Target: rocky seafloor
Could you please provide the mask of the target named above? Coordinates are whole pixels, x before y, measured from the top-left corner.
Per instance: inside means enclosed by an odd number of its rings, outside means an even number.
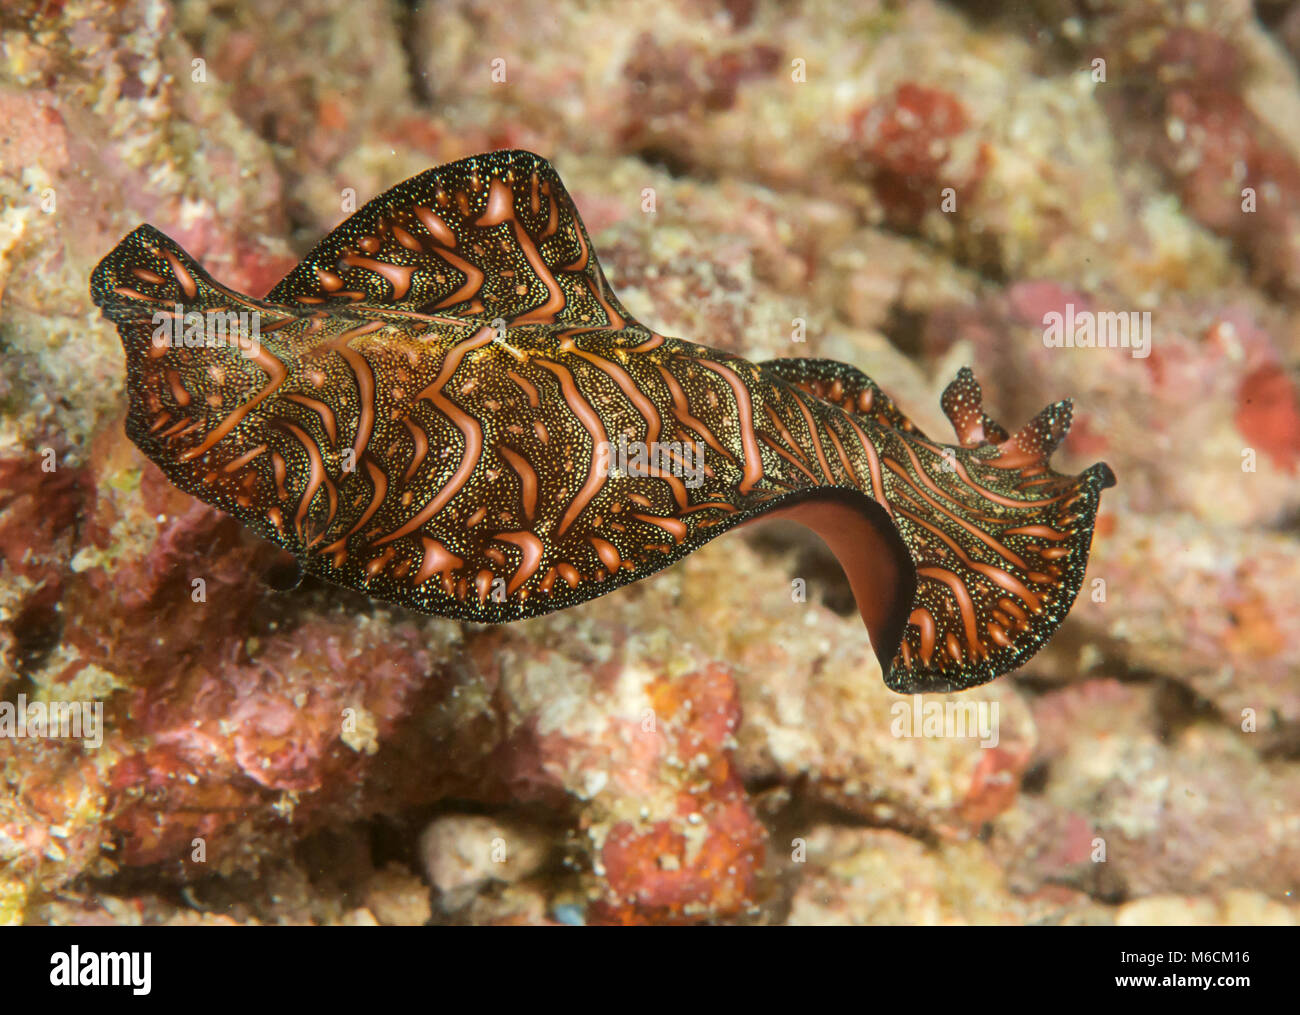
[[[420,5],[196,0],[19,0],[0,11],[0,698],[105,702],[103,745],[0,736],[0,923],[1297,923],[1300,906],[1300,3],[1220,2],[867,3],[676,0],[647,5],[455,2]],[[267,587],[268,548],[227,517],[179,492],[125,439],[122,347],[86,292],[90,270],[124,233],[146,220],[175,238],[226,285],[260,296],[338,219],[346,191],[363,201],[424,168],[502,146],[530,148],[552,159],[574,195],[612,284],[635,315],[660,330],[760,359],[789,354],[844,359],[868,371],[925,429],[946,434],[937,396],[961,364],[973,365],[993,415],[1014,429],[1051,400],[1074,397],[1077,421],[1057,460],[1064,472],[1106,459],[1120,480],[1103,500],[1086,588],[1057,638],[1023,670],[961,697],[999,706],[998,745],[967,737],[900,737],[868,639],[834,559],[798,530],[766,526],[714,542],[669,571],[571,611],[495,629],[424,617],[316,582],[285,595]],[[1152,314],[1151,350],[1047,348],[1042,320],[1063,307]]]

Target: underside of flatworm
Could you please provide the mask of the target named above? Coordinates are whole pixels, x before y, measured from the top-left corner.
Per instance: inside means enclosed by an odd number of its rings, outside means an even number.
[[[786,518],[808,525],[826,541],[844,568],[889,687],[907,692],[975,687],[1023,664],[1059,626],[1081,587],[1101,490],[1115,482],[1104,463],[1073,477],[1052,472],[1048,459],[1070,427],[1070,402],[1052,404],[1013,436],[985,415],[975,377],[963,368],[941,398],[959,445],[941,444],[922,433],[869,377],[845,363],[814,359],[748,360],[655,332],[632,318],[605,278],[572,200],[548,161],[528,152],[504,150],[432,169],[385,192],[342,223],[261,301],[224,288],[164,234],[140,225],[103,259],[90,279],[93,299],[119,330],[128,366],[128,435],[181,489],[226,511],[293,554],[305,572],[416,610],[476,622],[510,622],[570,607],[657,572],[731,528],[756,520]]]

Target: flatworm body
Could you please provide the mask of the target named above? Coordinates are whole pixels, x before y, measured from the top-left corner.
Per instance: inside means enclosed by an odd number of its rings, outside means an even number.
[[[632,318],[609,287],[572,200],[548,162],[529,152],[509,151],[474,157],[425,172],[368,203],[328,236],[261,301],[219,286],[171,240],[147,225],[134,230],[96,267],[91,280],[92,298],[119,329],[128,364],[128,435],[181,489],[228,512],[295,555],[304,571],[416,610],[477,622],[508,622],[570,607],[656,572],[728,530],[753,520],[784,517],[805,523],[825,539],[844,567],[890,688],[901,691],[962,689],[987,682],[1033,656],[1064,618],[1082,583],[1100,491],[1115,481],[1104,463],[1073,477],[1053,472],[1047,459],[1070,427],[1070,402],[1054,403],[1012,437],[984,414],[975,378],[964,369],[942,395],[959,446],[944,445],[924,435],[871,379],[846,363],[785,358],[758,364],[694,343],[662,336]]]

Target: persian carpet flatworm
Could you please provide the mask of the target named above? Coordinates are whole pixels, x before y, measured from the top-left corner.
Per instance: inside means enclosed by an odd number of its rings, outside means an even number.
[[[134,230],[95,268],[90,292],[121,335],[128,366],[128,435],[181,489],[228,512],[295,555],[304,571],[413,609],[477,622],[506,622],[570,607],[656,572],[726,531],[751,521],[781,517],[805,523],[826,540],[844,568],[891,689],[908,692],[974,687],[1024,663],[1059,626],[1081,587],[1101,490],[1115,482],[1104,463],[1073,477],[1053,472],[1048,459],[1070,427],[1071,403],[1058,401],[1012,436],[984,414],[978,383],[963,369],[942,396],[959,443],[944,445],[923,434],[871,379],[852,366],[822,359],[782,359],[758,363],[658,333],[633,318],[607,283],[573,202],[549,163],[530,152],[510,151],[474,157],[425,172],[374,199],[332,232],[261,301],[223,288],[166,236],[146,225]]]

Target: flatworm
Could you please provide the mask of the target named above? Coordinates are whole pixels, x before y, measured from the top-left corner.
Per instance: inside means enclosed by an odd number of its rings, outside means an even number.
[[[142,224],[109,253],[92,273],[91,296],[120,332],[128,368],[128,436],[183,490],[228,512],[295,555],[303,571],[415,610],[476,622],[509,622],[569,607],[655,573],[728,530],[754,520],[784,517],[806,524],[826,541],[844,568],[890,687],[903,692],[962,689],[988,682],[1030,658],[1062,622],[1082,584],[1100,494],[1115,478],[1100,462],[1076,477],[1052,472],[1048,459],[1071,425],[1071,403],[1053,403],[1013,437],[985,414],[975,377],[964,368],[941,397],[959,445],[927,438],[869,377],[845,363],[815,359],[749,360],[657,333],[634,319],[611,290],[573,202],[549,162],[529,152],[505,151],[469,158],[420,174],[376,198],[337,227],[261,301],[223,288],[163,233]],[[653,449],[624,469],[610,449]]]

